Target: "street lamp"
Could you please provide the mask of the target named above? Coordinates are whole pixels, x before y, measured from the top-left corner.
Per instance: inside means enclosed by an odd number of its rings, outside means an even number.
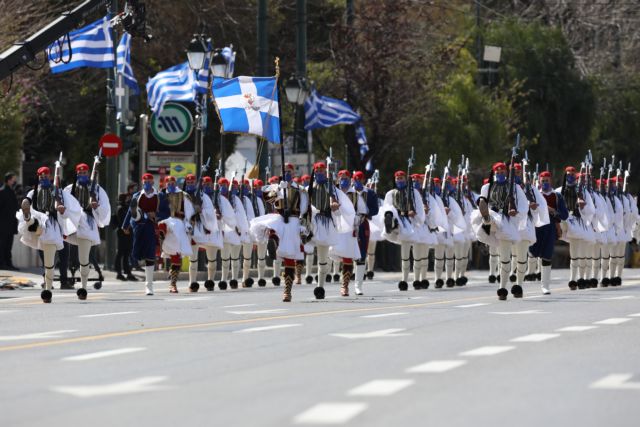
[[[214,77],[227,78],[228,66],[227,60],[222,53],[222,50],[218,48],[213,55],[211,62],[211,70]]]
[[[210,48],[211,44],[211,39],[202,34],[195,34],[189,44],[187,51],[187,56],[190,69],[194,71],[197,79],[200,71],[209,65],[212,53]],[[205,101],[203,107],[202,92],[197,92],[195,101],[196,107],[196,153],[197,160],[196,167],[199,174],[199,169],[201,165],[203,156],[204,136],[204,125],[206,118],[208,105],[207,101],[208,95],[205,93]],[[207,74],[207,89],[209,77]]]
[[[206,43],[207,41],[206,37],[202,34],[195,34],[189,44],[187,51],[187,55],[190,68],[195,71],[199,71],[203,69],[205,65],[205,61],[208,55],[210,55],[210,51]]]
[[[309,91],[306,78],[302,77],[292,76],[287,81],[285,85],[285,93],[288,101],[295,105],[294,134],[294,148],[293,152],[297,153],[299,148],[303,147],[304,135],[304,123],[303,110],[299,107],[303,106],[309,94]]]

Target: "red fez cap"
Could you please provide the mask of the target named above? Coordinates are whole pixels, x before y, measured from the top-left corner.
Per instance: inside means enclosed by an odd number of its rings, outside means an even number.
[[[600,186],[601,180],[602,179],[597,179],[595,180],[596,186]]]
[[[394,177],[396,178],[401,177],[406,177],[406,173],[404,171],[400,170],[394,173]]]
[[[45,174],[50,175],[50,168],[45,166],[41,167],[37,170],[37,175],[40,175]]]
[[[193,174],[187,174],[185,178],[185,180],[196,180],[196,176]]]
[[[544,171],[540,173],[539,177],[541,178],[548,177],[546,178],[551,178],[552,175],[551,174],[549,171]]]
[[[203,183],[212,183],[212,178],[209,176],[204,176],[202,180]]]
[[[311,176],[307,174],[303,174],[305,175],[302,175],[301,180],[310,180],[311,178]]]
[[[81,164],[77,164],[75,168],[76,172],[87,171],[89,171],[89,167],[88,165],[84,163],[79,163]]]
[[[609,178],[609,183],[614,183],[614,184],[618,182],[618,178],[615,176],[613,176]]]
[[[322,168],[326,169],[326,164],[323,162],[316,162],[313,166],[314,171],[320,168]]]
[[[458,181],[458,179],[454,177],[451,178],[451,182],[453,185],[457,185]]]
[[[223,178],[219,178],[218,183],[218,185],[229,185],[229,180],[227,178],[221,177]]]
[[[269,183],[272,184],[279,183],[280,179],[280,177],[276,175],[269,177]]]
[[[300,178],[298,177],[294,177],[293,180],[295,183],[300,183]]]
[[[495,172],[496,170],[501,168],[506,169],[506,164],[503,162],[496,162],[492,167],[492,171]]]
[[[576,171],[575,167],[571,166],[567,166],[565,169],[565,172],[570,173],[576,173]]]
[[[421,174],[417,173],[413,173],[415,174],[411,174],[411,178],[415,180],[419,180],[421,178]]]
[[[170,181],[174,182],[176,181],[176,177],[169,175],[168,174],[165,178],[165,182],[169,182]]]
[[[441,184],[441,179],[436,177],[434,178],[433,179],[433,183],[439,185]]]
[[[522,170],[522,164],[520,163],[514,163],[513,168],[514,166],[514,169],[518,170]]]
[[[153,180],[154,178],[154,176],[150,173],[146,173],[142,175],[142,180]]]
[[[233,185],[237,185],[239,184],[237,179],[233,179],[232,182]]]
[[[365,178],[365,174],[361,171],[355,171],[353,174],[353,179],[360,180],[364,180]]]
[[[250,185],[250,180],[245,178],[243,182],[244,185]]]
[[[343,175],[350,178],[351,176],[351,174],[349,170],[341,170],[338,172],[338,176],[343,176]]]
[[[258,179],[254,179],[253,182],[253,186],[256,187],[261,187],[265,184],[264,183],[262,180]]]
[[[294,170],[295,170],[294,164],[286,162],[288,163],[285,163],[285,169]]]
[[[490,183],[489,182],[489,178],[484,178],[483,181],[483,185],[486,184]]]

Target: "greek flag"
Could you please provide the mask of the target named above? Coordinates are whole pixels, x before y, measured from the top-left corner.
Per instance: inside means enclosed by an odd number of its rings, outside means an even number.
[[[304,106],[305,110],[305,130],[311,130],[329,127],[340,124],[354,124],[361,121],[361,116],[355,112],[349,104],[343,101],[336,99],[318,95],[315,89],[306,101]]]
[[[356,128],[356,138],[359,145],[359,148],[361,159],[363,159],[369,150],[368,142],[366,137],[364,125],[361,120]],[[365,167],[367,171],[373,171],[373,165],[371,159],[369,159]]]
[[[189,67],[188,62],[184,62],[161,72],[157,74],[146,83],[148,103],[152,111],[156,113],[161,112],[165,102],[170,101],[195,101],[196,88],[196,78],[195,74]]]
[[[110,22],[105,16],[104,18],[78,30],[73,31],[69,33],[50,45],[47,49],[50,68],[52,73],[59,73],[82,67],[103,68],[115,67],[115,57]]]
[[[241,76],[236,78],[226,80],[222,79],[215,79],[212,90],[217,111],[222,122],[223,132],[236,132],[252,134],[263,137],[269,141],[280,144],[280,123],[278,101],[277,81],[275,77],[255,77]]]
[[[224,47],[222,51],[222,55],[224,56],[228,65],[228,78],[233,78],[235,64],[236,52],[233,51],[232,46],[228,46],[230,47]]]
[[[122,75],[125,83],[131,89],[134,94],[139,94],[139,87],[136,79],[135,79],[131,65],[131,35],[125,31],[117,48],[117,72]]]

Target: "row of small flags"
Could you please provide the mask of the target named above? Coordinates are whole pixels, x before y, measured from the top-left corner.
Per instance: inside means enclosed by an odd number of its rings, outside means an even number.
[[[261,136],[272,142],[280,143],[279,101],[276,77],[255,77],[241,76],[227,79],[214,78],[212,89],[213,97],[222,122],[224,132],[240,132]],[[50,45],[47,49],[51,73],[59,73],[82,67],[101,68],[115,67],[134,94],[139,94],[139,88],[131,66],[131,36],[125,31],[114,55],[112,29],[109,18],[105,17],[73,32]],[[187,61],[155,74],[146,84],[148,103],[153,112],[160,112],[167,101],[195,102],[197,93],[207,93],[210,69],[208,63],[196,74],[189,67]],[[356,134],[362,157],[369,150],[361,116],[345,101],[318,95],[315,89],[305,103],[305,131],[343,124],[356,124]],[[228,64],[229,76],[233,75],[236,53],[228,46],[221,51]]]

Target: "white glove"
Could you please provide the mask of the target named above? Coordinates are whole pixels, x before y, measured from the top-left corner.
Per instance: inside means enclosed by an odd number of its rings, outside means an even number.
[[[279,188],[283,190],[285,190],[289,188],[289,184],[286,180],[282,180],[279,184]]]

